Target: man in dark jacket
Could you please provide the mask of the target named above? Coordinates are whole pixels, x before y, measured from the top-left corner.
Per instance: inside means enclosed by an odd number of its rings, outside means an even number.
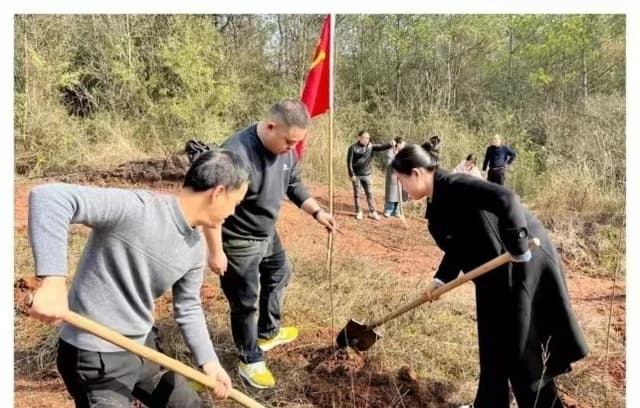
[[[380,219],[375,208],[375,204],[372,191],[371,164],[373,157],[373,152],[386,150],[392,147],[392,143],[382,144],[374,144],[370,142],[370,136],[368,132],[361,130],[358,134],[358,141],[349,147],[347,155],[347,163],[348,173],[353,185],[354,200],[357,220],[361,220],[363,216],[360,206],[359,200],[360,196],[360,184],[364,190],[367,200],[369,211],[369,217],[378,220]]]
[[[501,136],[496,134],[493,140],[493,144],[487,148],[483,164],[482,170],[486,171],[488,166],[487,180],[500,185],[504,185],[506,170],[516,158],[516,154],[509,146],[502,144]]]
[[[213,271],[221,276],[221,286],[229,302],[232,334],[241,359],[238,369],[240,376],[255,388],[272,388],[276,381],[264,362],[264,353],[276,346],[292,342],[298,335],[296,327],[282,327],[282,307],[285,289],[290,279],[291,271],[290,264],[275,228],[276,221],[283,201],[287,197],[321,225],[332,231],[335,226],[334,218],[322,209],[303,184],[294,148],[306,135],[311,120],[305,106],[298,100],[284,100],[275,104],[264,119],[240,131],[225,141],[222,146],[236,153],[249,167],[249,185],[247,194],[238,206],[234,215],[230,216],[220,228],[204,230],[209,249],[209,265]]]

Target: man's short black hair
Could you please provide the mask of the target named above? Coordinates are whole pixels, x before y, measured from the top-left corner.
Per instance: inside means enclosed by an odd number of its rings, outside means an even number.
[[[202,153],[198,156],[188,170],[184,180],[183,187],[189,188],[197,192],[201,192],[219,186],[223,186],[233,190],[239,189],[244,183],[248,182],[249,176],[248,169],[236,153],[225,149],[213,149]]]

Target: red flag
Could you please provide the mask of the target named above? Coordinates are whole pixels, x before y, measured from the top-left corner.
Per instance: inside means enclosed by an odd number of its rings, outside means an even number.
[[[330,107],[330,97],[329,93],[330,81],[330,48],[331,34],[330,23],[331,15],[328,15],[325,19],[321,33],[307,78],[305,87],[302,93],[301,100],[306,106],[312,118],[328,111]],[[296,145],[296,151],[300,159],[304,148],[304,140]]]

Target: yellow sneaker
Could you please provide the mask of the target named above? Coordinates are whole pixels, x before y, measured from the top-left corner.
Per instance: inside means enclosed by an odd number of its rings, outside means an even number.
[[[287,344],[293,341],[297,338],[298,334],[298,329],[295,327],[282,327],[276,336],[270,339],[258,339],[257,343],[259,348],[264,352],[265,352],[279,345]]]
[[[266,366],[264,360],[259,362],[247,364],[240,363],[238,367],[238,371],[241,377],[245,380],[252,386],[256,388],[263,389],[271,388],[275,386],[275,380],[271,372]]]

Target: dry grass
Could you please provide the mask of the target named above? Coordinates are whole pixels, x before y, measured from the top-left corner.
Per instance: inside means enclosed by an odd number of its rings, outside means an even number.
[[[328,115],[324,115],[314,120],[307,139],[305,152],[301,161],[301,165],[305,180],[309,183],[316,184],[327,184],[329,179],[329,136],[330,132],[329,127]],[[350,184],[346,166],[346,161],[347,151],[350,144],[349,140],[354,139],[355,142],[355,137],[351,138],[339,129],[334,129],[333,161],[334,181],[337,186],[345,186]]]
[[[623,278],[625,274],[625,201],[624,192],[614,188],[605,189],[598,184],[592,173],[597,170],[583,169],[556,171],[540,182],[539,192],[533,200],[533,209],[547,228],[551,230],[561,253],[565,258],[575,264],[580,265],[584,272],[592,276],[611,277],[614,271],[619,270]]]

